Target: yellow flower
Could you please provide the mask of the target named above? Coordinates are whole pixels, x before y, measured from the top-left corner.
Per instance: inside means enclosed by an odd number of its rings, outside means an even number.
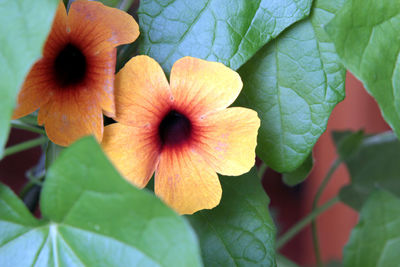
[[[178,212],[182,214],[190,214],[202,209],[210,209],[219,204],[222,191],[216,172],[225,175],[239,175],[249,171],[254,164],[257,133],[260,121],[255,111],[239,107],[226,108],[238,97],[242,87],[240,76],[235,72],[221,64],[188,57],[178,60],[172,67],[169,84],[160,66],[152,59],[146,56],[138,56],[131,59],[117,75],[115,83],[116,113],[115,120],[119,122],[105,127],[102,145],[108,156],[127,180],[139,187],[144,187],[155,171],[155,193]]]
[[[105,6],[99,2],[79,1],[73,2],[67,14],[64,4],[60,1],[50,33],[44,46],[42,58],[33,66],[27,77],[19,94],[17,105],[13,115],[14,119],[19,118],[39,109],[38,125],[44,124],[46,132],[50,140],[59,145],[66,146],[83,136],[93,134],[100,142],[103,134],[103,111],[110,116],[115,114],[114,93],[114,85],[116,54],[116,46],[132,42],[139,36],[139,28],[134,19],[123,11]]]

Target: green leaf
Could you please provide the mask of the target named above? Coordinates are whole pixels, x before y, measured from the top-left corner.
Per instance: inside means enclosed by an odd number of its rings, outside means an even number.
[[[174,62],[185,55],[220,62],[236,70],[249,59],[259,49],[272,38],[274,38],[287,27],[293,23],[307,16],[310,10],[312,0],[283,0],[279,1],[261,0],[256,1],[240,0],[172,0],[162,1],[142,0],[138,12],[141,31],[140,54],[146,54],[157,60],[168,74]]]
[[[332,135],[334,141],[336,145],[337,153],[338,153],[341,160],[345,160],[353,155],[357,152],[361,145],[364,138],[364,134],[362,130],[355,132],[348,131],[340,132],[333,132]]]
[[[364,139],[362,143],[355,153],[351,157],[347,157],[345,161],[351,177],[351,183],[341,189],[339,196],[342,201],[353,208],[359,210],[371,192],[378,188],[381,188],[391,192],[400,197],[400,166],[399,162],[400,156],[400,142],[392,132],[369,137]]]
[[[348,244],[345,246],[343,258],[345,267],[395,267],[399,266],[400,258],[400,199],[385,191],[378,191],[371,195],[361,210],[359,223],[352,231]]]
[[[107,160],[95,140],[90,137],[81,140],[64,150],[49,169],[40,201],[43,220],[38,221],[29,214],[19,199],[3,186],[0,192],[0,266],[197,266],[201,266],[200,252],[195,235],[186,221],[168,208],[152,194],[136,188],[122,178]]]
[[[319,137],[325,131],[328,119],[334,106],[344,98],[345,68],[340,64],[333,45],[322,28],[333,17],[335,12],[342,6],[343,1],[319,0],[314,2],[311,17],[292,26],[276,39],[265,46],[247,63],[239,71],[244,83],[244,88],[236,104],[251,108],[257,111],[261,119],[261,125],[258,137],[257,155],[270,167],[280,172],[292,172],[306,160]]]
[[[287,173],[283,173],[283,179],[284,183],[290,186],[294,186],[301,183],[302,182],[307,178],[311,171],[313,167],[314,161],[314,159],[311,152],[310,154],[302,164],[295,170],[291,172]]]
[[[16,101],[16,97],[31,66],[41,57],[42,47],[50,29],[57,5],[59,0],[1,0],[0,5],[0,101],[0,158],[2,157],[5,143],[8,137],[10,120]]]
[[[277,259],[276,257],[277,263],[277,267],[299,267],[299,266],[290,260],[283,256],[279,254],[277,254]]]
[[[187,217],[196,231],[199,237],[205,266],[276,266],[275,259],[275,236],[276,230],[268,210],[269,199],[262,187],[254,167],[250,172],[239,177],[220,177],[223,190],[221,203],[215,209],[201,211]]]
[[[135,0],[96,0],[100,2],[101,2],[105,5],[116,8],[127,11],[132,5],[134,1]],[[70,2],[72,2],[71,0]]]
[[[394,130],[399,137],[400,135],[400,42],[399,36],[400,28],[400,1],[386,0],[348,0],[341,10],[329,24],[326,28],[335,44],[338,53],[345,65],[358,79],[362,81],[366,89],[377,101],[381,109],[384,118]]]

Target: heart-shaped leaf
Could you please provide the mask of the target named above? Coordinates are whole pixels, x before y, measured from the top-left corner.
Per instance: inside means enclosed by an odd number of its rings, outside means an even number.
[[[33,1],[27,0],[4,0],[0,2],[0,101],[0,158],[2,157],[4,146],[8,137],[10,120],[16,101],[16,97],[31,66],[41,57],[42,47],[49,32],[58,2],[58,0],[37,0]]]
[[[262,187],[260,180],[257,176],[257,171],[253,168],[250,172],[239,177],[220,177],[223,190],[221,202],[215,209],[200,211],[188,217],[199,237],[205,266],[276,266],[275,259],[275,236],[276,230],[268,210],[269,199]]]
[[[306,160],[319,137],[325,131],[328,119],[334,106],[344,98],[344,92],[345,70],[340,63],[333,44],[322,28],[333,17],[335,12],[342,6],[343,1],[319,0],[314,2],[314,6],[310,18],[295,24],[288,29],[276,39],[266,45],[248,62],[239,71],[244,81],[244,88],[236,104],[249,107],[257,111],[261,119],[261,125],[258,137],[257,155],[263,159],[268,166],[280,172],[290,172],[296,169]]]
[[[186,221],[168,208],[152,194],[136,188],[123,179],[112,166],[92,137],[81,140],[62,152],[50,168],[47,175],[40,202],[43,219],[39,221],[31,216],[18,198],[5,186],[0,186],[0,266],[159,266],[201,266],[200,253],[195,235]]]
[[[394,130],[399,137],[400,135],[400,42],[399,38],[400,26],[400,1],[386,0],[348,0],[340,11],[336,15],[326,28],[335,44],[338,53],[345,65],[358,79],[362,81],[366,89],[377,101],[381,109],[384,118]]]
[[[310,12],[311,0],[282,0],[278,1],[262,0],[258,1],[238,0],[173,0],[163,1],[141,0],[139,11],[139,23],[141,27],[141,41],[139,47],[141,54],[146,54],[157,60],[168,74],[175,60],[185,56],[191,56],[209,60],[221,62],[233,69],[237,69],[243,64],[266,43],[293,23],[307,16]]]

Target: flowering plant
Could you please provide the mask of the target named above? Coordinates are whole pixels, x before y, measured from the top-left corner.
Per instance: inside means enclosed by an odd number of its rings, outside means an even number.
[[[287,258],[324,267],[332,257],[349,267],[366,266],[397,266],[399,262],[400,182],[400,2],[393,0],[285,0],[279,1],[215,0],[199,1],[177,0],[63,0],[0,0],[0,158],[0,169],[14,161],[19,167],[18,155],[27,155],[34,146],[41,155],[26,173],[27,181],[19,188],[12,177],[0,176],[0,266],[297,266]],[[286,187],[301,190],[313,182],[319,158],[314,147],[326,129],[332,111],[345,97],[346,70],[355,75],[378,104],[383,117],[393,131],[379,134],[364,134],[363,130],[332,132],[337,156],[325,177],[312,193],[312,210],[287,229],[279,214],[284,212],[282,193],[267,183],[277,173]],[[353,209],[359,216],[357,225],[347,235],[337,254],[329,254],[324,248],[318,217],[339,202]],[[296,247],[293,238],[310,223],[314,258],[298,260],[291,250],[307,250],[302,244]],[[348,168],[350,181],[336,190],[330,200],[319,201],[337,169],[343,164]],[[38,135],[34,139],[14,145],[5,144],[20,133]],[[328,229],[335,235],[342,232],[338,218]],[[300,209],[301,202],[291,202],[289,213]]]

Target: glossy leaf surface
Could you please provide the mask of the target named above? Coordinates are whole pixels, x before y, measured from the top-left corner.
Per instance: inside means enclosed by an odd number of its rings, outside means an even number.
[[[275,259],[275,236],[276,230],[268,210],[269,199],[263,189],[254,167],[250,172],[238,177],[220,177],[221,182],[223,189],[223,193],[221,203],[215,208],[211,210],[203,211],[198,212],[188,217],[199,237],[205,266],[276,266]]]
[[[400,1],[386,0],[374,1],[376,0],[348,0],[341,10],[329,24],[326,28],[335,44],[338,53],[346,66],[358,79],[362,81],[366,89],[377,101],[381,109],[384,118],[394,130],[399,137],[400,135],[400,43],[399,39],[400,25]]]
[[[319,137],[325,131],[328,119],[334,106],[344,98],[344,92],[345,70],[340,63],[333,44],[322,28],[333,17],[335,12],[343,5],[343,1],[319,0],[314,2],[311,17],[292,26],[274,40],[261,49],[256,55],[239,70],[244,83],[244,88],[236,104],[243,105],[256,110],[261,118],[262,123],[259,131],[257,153],[268,166],[280,172],[290,172],[296,169],[305,161]]]
[[[172,0],[162,1],[142,0],[139,9],[139,22],[142,34],[139,49],[141,54],[146,54],[157,60],[166,72],[169,72],[174,62],[184,56],[191,56],[209,60],[221,62],[233,69],[237,69],[249,59],[259,49],[272,38],[274,38],[287,27],[308,15],[312,0],[260,0],[256,1],[240,0]]]

